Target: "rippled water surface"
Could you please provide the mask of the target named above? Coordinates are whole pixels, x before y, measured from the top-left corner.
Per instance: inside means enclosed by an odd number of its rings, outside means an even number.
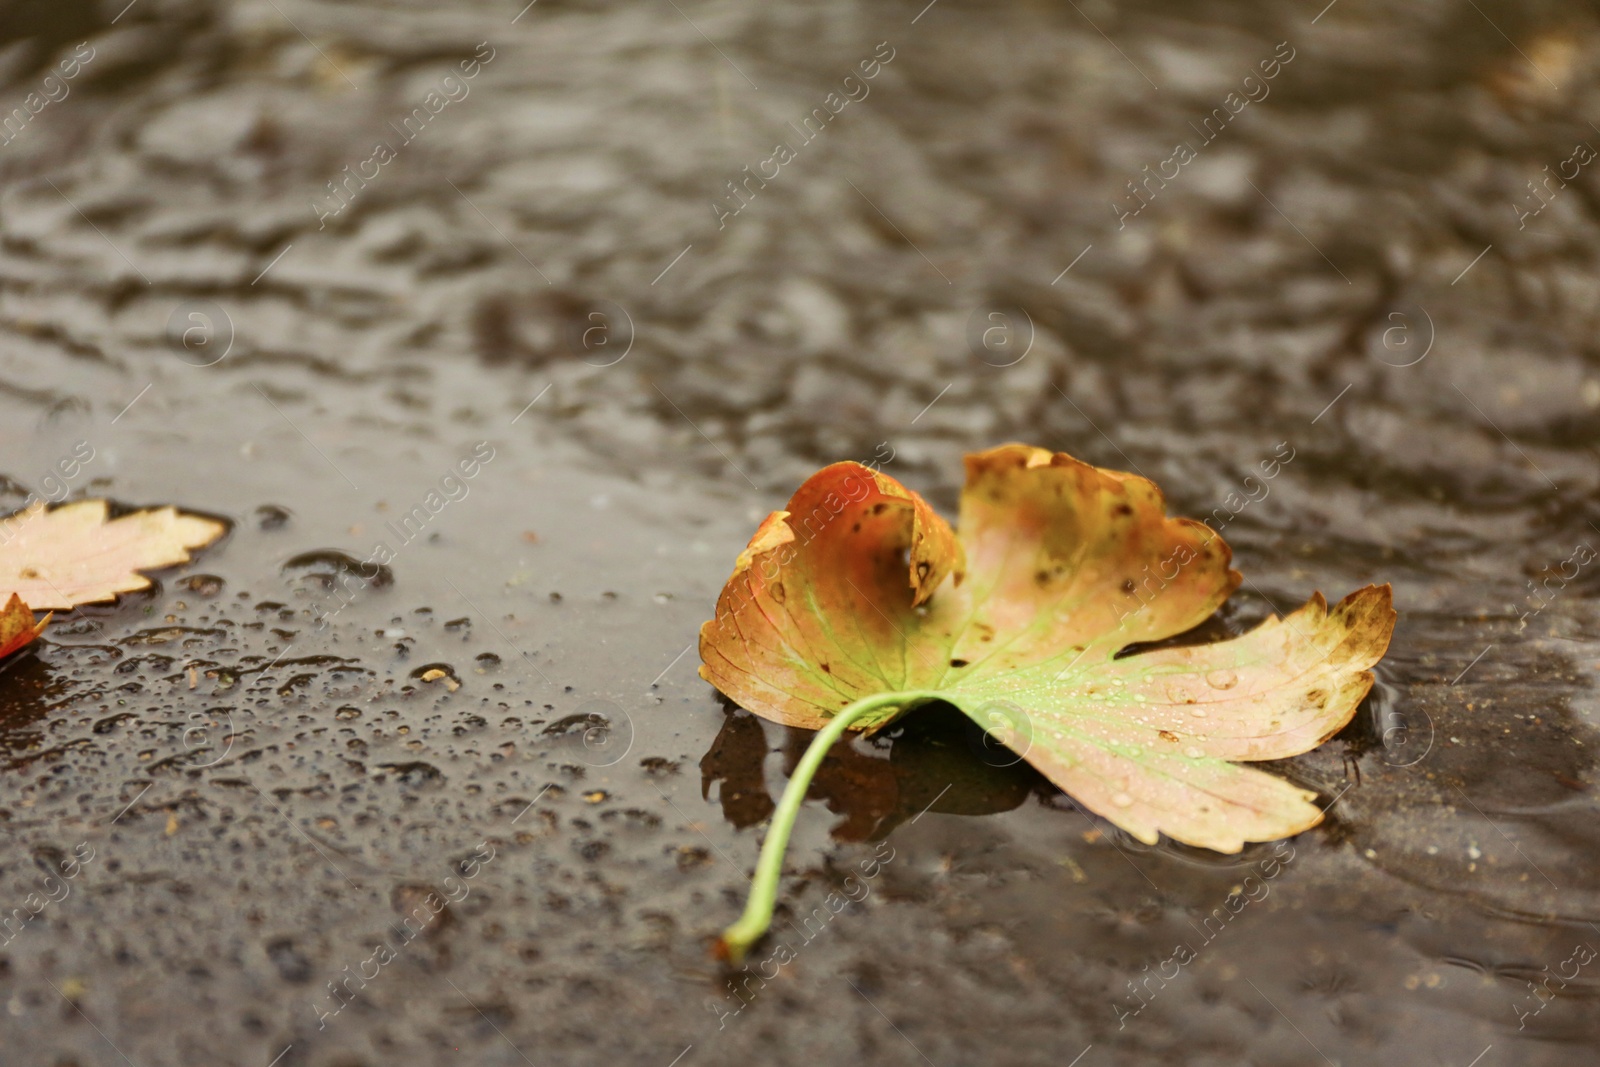
[[[1600,822],[1596,803],[1600,384],[1600,15],[1576,2],[1038,3],[385,3],[61,0],[0,7],[0,427],[3,503],[94,495],[227,517],[229,536],[143,594],[66,614],[0,678],[0,1026],[7,1065],[679,1064],[1583,1065],[1600,1042]],[[1328,821],[1294,840],[1231,857],[1128,839],[936,708],[829,761],[800,820],[778,926],[796,954],[772,979],[720,969],[706,943],[740,908],[765,818],[806,741],[727,706],[696,675],[695,632],[753,525],[820,463],[872,459],[953,514],[962,453],[1015,438],[1155,479],[1175,511],[1221,524],[1248,581],[1209,628],[1232,633],[1310,596],[1393,582],[1401,622],[1373,695],[1336,741],[1275,768],[1321,794]],[[388,960],[374,950],[433,891],[452,903]],[[828,892],[872,863],[871,896],[825,921]],[[20,920],[62,862],[68,894]],[[1271,457],[1292,457],[1249,496],[1243,479]]]

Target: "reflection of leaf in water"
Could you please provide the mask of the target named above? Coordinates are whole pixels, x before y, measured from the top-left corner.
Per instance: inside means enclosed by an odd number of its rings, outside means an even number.
[[[36,759],[43,752],[44,735],[39,725],[59,704],[68,688],[78,688],[62,678],[58,668],[37,655],[10,657],[0,667],[3,677],[0,681],[0,747],[27,760]],[[49,645],[46,649],[53,654],[65,646]]]
[[[844,818],[830,832],[837,841],[874,841],[926,811],[945,814],[990,815],[1020,807],[1032,790],[1044,783],[1026,763],[999,767],[983,759],[983,732],[949,705],[933,705],[877,743],[887,754],[864,751],[847,744],[834,746],[814,777],[806,795]],[[719,797],[725,819],[739,829],[758,824],[770,817],[775,806],[764,779],[764,763],[770,749],[760,722],[745,711],[731,713],[701,762],[703,797],[708,797],[712,782],[721,782]],[[791,730],[784,742],[784,773],[792,774],[812,735]]]
[[[849,744],[835,745],[817,772],[807,796],[824,801],[829,810],[846,818],[831,831],[834,838],[845,841],[877,840],[926,811],[944,814],[975,815],[997,814],[1021,806],[1040,779],[1026,764],[998,767],[982,758],[983,731],[955,708],[940,703],[921,710],[916,717],[907,719],[889,746],[887,758],[864,753]],[[785,771],[792,774],[811,737],[792,731],[785,745]]]
[[[980,816],[997,814],[1018,808],[1035,789],[1050,789],[1038,772],[1022,760],[1000,766],[989,760],[984,731],[957,709],[948,705],[933,705],[908,722],[891,750],[890,759],[900,784],[901,800],[893,823],[880,828],[880,834],[925,810],[945,814]]]
[[[774,804],[765,785],[764,764],[768,746],[763,728],[755,717],[744,711],[735,711],[728,714],[721,730],[700,762],[702,774],[702,798],[708,797],[712,782],[721,782],[719,797],[724,817],[737,828],[742,829],[762,822],[772,814]]]
[[[845,818],[831,829],[832,838],[844,841],[865,841],[878,837],[884,822],[898,807],[900,794],[899,782],[888,760],[879,755],[865,754],[846,742],[834,746],[818,769],[807,792],[808,799],[821,800],[831,812]],[[792,776],[813,735],[807,732],[788,731],[784,747],[784,770],[786,776]]]

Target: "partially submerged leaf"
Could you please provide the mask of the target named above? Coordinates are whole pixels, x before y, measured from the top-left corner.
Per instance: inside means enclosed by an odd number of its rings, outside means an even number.
[[[1235,640],[1117,656],[1125,647],[1181,634],[1208,618],[1241,583],[1225,543],[1203,523],[1166,516],[1161,492],[1146,479],[1090,466],[1060,453],[1015,444],[968,456],[958,535],[919,496],[885,475],[848,462],[819,471],[760,526],[719,598],[716,617],[701,629],[702,676],[750,711],[786,725],[818,730],[852,704],[882,693],[904,697],[853,711],[852,729],[877,728],[918,702],[945,699],[1003,738],[1074,799],[1149,844],[1160,836],[1224,852],[1303,831],[1322,820],[1313,793],[1239,762],[1279,759],[1307,751],[1341,730],[1373,683],[1370,670],[1387,648],[1395,619],[1389,586],[1365,586],[1329,610],[1320,594],[1286,618],[1272,618]]]
[[[53,613],[36,622],[33,611],[16,593],[12,593],[4,608],[0,610],[0,658],[7,657],[30,644],[44,629],[50,620]]]
[[[36,609],[69,609],[82,604],[111,600],[118,594],[146,588],[151,582],[139,572],[189,561],[188,551],[210,544],[225,532],[224,524],[167,507],[133,512],[107,522],[108,506],[104,500],[85,500],[50,509],[39,503],[0,521],[0,590],[13,590]]]

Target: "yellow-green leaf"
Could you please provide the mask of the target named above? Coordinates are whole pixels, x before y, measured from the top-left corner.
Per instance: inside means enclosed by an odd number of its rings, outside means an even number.
[[[968,456],[958,534],[915,493],[881,473],[847,462],[820,470],[764,522],[739,560],[700,641],[702,676],[749,710],[785,725],[820,730],[844,708],[877,694],[904,694],[902,702],[882,701],[850,724],[875,729],[916,703],[945,699],[1002,737],[1078,802],[1148,843],[1160,836],[1224,852],[1303,831],[1322,819],[1313,793],[1241,763],[1294,756],[1324,742],[1347,723],[1373,682],[1370,670],[1388,647],[1395,619],[1389,586],[1367,586],[1329,610],[1322,596],[1233,640],[1119,655],[1127,646],[1172,637],[1203,622],[1239,585],[1227,545],[1201,522],[1167,516],[1161,491],[1142,477],[1092,467],[1063,454],[1015,444]]]

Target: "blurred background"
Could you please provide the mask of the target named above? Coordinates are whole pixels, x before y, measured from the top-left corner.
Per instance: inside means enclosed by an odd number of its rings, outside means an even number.
[[[0,484],[6,504],[99,496],[226,517],[230,536],[140,595],[67,614],[0,674],[0,1061],[44,1065],[709,1064],[1294,1064],[1559,1065],[1592,1063],[1600,1031],[1600,843],[1596,730],[1600,235],[1600,15],[1578,2],[906,2],[388,3],[35,0],[0,4]],[[774,978],[723,971],[705,949],[741,906],[761,827],[804,740],[725,705],[696,675],[695,634],[748,533],[814,468],[841,458],[876,463],[953,514],[963,453],[1018,439],[1154,479],[1173,510],[1221,527],[1248,581],[1208,629],[1235,633],[1310,596],[1392,581],[1401,623],[1373,695],[1337,740],[1275,769],[1323,795],[1329,820],[1291,843],[1230,857],[1128,839],[937,709],[830,760],[799,823],[779,922],[807,914],[867,859],[888,855],[867,899],[839,914]],[[38,910],[43,878],[74,857],[79,871]],[[1272,458],[1283,464],[1264,492],[1242,481]],[[395,931],[443,895],[418,936]],[[447,504],[403,525],[441,484]]]

